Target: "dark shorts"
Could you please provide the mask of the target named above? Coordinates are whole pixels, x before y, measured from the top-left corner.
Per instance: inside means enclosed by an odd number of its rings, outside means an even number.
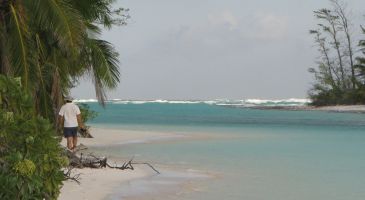
[[[77,135],[77,133],[78,127],[64,127],[64,136],[65,138],[70,137],[76,137]]]

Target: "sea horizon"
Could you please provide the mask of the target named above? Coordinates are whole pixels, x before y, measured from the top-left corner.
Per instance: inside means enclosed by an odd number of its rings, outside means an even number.
[[[261,99],[257,98],[237,99],[230,99],[226,98],[218,99],[130,99],[112,98],[114,99],[109,99],[104,102],[124,104],[134,104],[155,103],[159,103],[164,104],[162,103],[177,104],[194,104],[203,103],[211,105],[215,105],[238,106],[248,106],[246,107],[253,106],[302,106],[307,105],[312,102],[310,99],[302,98],[295,98],[279,99],[281,98],[273,99],[264,99],[266,98]],[[80,98],[73,101],[79,103],[87,103],[98,102],[97,99]]]

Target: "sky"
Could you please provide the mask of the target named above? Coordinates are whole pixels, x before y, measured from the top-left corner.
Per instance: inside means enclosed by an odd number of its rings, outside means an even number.
[[[309,30],[314,28],[318,22],[314,18],[313,11],[330,5],[329,1],[324,0],[185,0],[117,0],[113,7],[130,8],[128,26],[115,27],[102,33],[102,38],[112,43],[120,55],[120,63],[121,81],[117,88],[107,93],[109,99],[137,99],[141,100],[162,99],[180,100],[203,99],[247,99],[251,98],[268,99],[305,98],[313,80],[312,75],[308,72],[308,68],[317,66],[315,61],[318,55],[311,36]],[[347,0],[348,7],[352,14],[355,35],[360,36],[358,29],[360,24],[365,25],[365,0]],[[95,98],[91,80],[85,77],[77,88],[72,89],[71,93],[75,98],[84,99]]]

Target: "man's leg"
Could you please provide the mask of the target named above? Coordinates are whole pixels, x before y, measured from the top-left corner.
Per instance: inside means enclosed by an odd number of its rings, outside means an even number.
[[[72,137],[73,143],[73,149],[75,149],[77,145],[77,135]]]
[[[73,148],[73,137],[67,137],[67,146],[69,150],[72,150]]]

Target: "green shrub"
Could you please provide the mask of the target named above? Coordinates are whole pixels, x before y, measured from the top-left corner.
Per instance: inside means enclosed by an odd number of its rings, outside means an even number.
[[[57,199],[64,177],[62,168],[68,164],[67,159],[62,156],[62,149],[55,135],[55,130],[48,120],[41,118],[43,117],[36,116],[33,107],[33,101],[30,95],[21,88],[18,83],[14,80],[0,75],[0,173],[0,199],[8,200],[19,199]]]
[[[309,98],[310,97],[312,101],[311,105],[318,106],[339,105],[348,105],[365,104],[365,92],[364,88],[359,88],[357,89],[350,89],[345,91],[327,90],[318,90],[314,92],[309,94]]]
[[[90,109],[89,105],[88,105],[84,103],[79,103],[77,104],[79,107],[81,112],[81,116],[84,123],[93,119],[96,117],[97,117],[98,113]]]

